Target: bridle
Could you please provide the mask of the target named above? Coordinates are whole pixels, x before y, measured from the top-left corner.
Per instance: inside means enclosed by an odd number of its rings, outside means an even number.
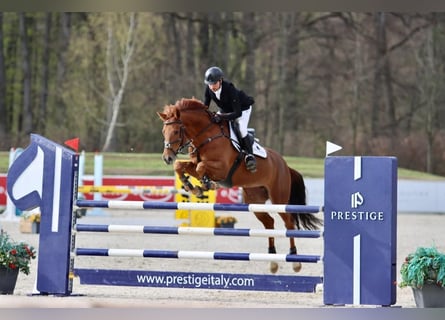
[[[188,153],[190,154],[197,153],[200,148],[214,140],[225,136],[229,138],[224,132],[222,123],[220,126],[221,132],[214,136],[210,137],[206,139],[198,146],[194,146],[193,141],[203,134],[214,125],[218,125],[210,120],[208,125],[201,130],[195,137],[189,137],[186,131],[185,127],[180,119],[174,119],[170,120],[164,121],[164,125],[180,124],[179,134],[179,138],[173,141],[164,141],[164,149],[168,149],[172,151],[176,155],[179,153],[184,154],[187,152],[184,150],[191,146],[194,148]],[[172,146],[179,143],[179,148],[175,151]],[[207,111],[209,114],[211,118],[211,113]],[[184,141],[185,139],[189,139],[185,142]]]
[[[172,151],[176,156],[178,153],[185,154],[184,149],[185,149],[191,144],[190,140],[185,143],[184,144],[185,132],[185,128],[183,125],[182,121],[178,119],[173,119],[175,120],[168,120],[164,122],[164,125],[180,124],[181,125],[179,129],[179,138],[173,141],[165,141],[164,139],[164,149],[168,149]],[[176,144],[179,143],[179,147],[176,151],[171,147]]]

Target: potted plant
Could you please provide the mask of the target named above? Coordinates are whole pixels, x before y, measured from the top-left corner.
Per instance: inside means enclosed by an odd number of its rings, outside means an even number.
[[[37,233],[37,235],[40,231],[40,222],[41,216],[40,212],[34,212],[30,211],[32,212],[24,212],[24,213],[20,222],[20,231],[23,233]]]
[[[234,224],[238,221],[237,220],[235,217],[231,216],[217,216],[215,219],[215,225],[216,227],[227,228],[234,228]]]
[[[436,247],[419,247],[415,252],[408,255],[402,265],[400,272],[402,279],[401,283],[398,285],[402,288],[408,286],[412,288],[417,308],[418,307],[445,307],[445,254],[438,251]]]
[[[13,294],[18,274],[20,271],[27,275],[30,273],[30,264],[32,259],[35,259],[36,253],[35,249],[31,246],[24,242],[16,242],[11,239],[7,233],[2,230],[0,232],[0,294]]]

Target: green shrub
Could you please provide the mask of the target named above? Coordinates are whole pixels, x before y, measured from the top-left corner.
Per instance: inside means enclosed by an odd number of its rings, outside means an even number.
[[[430,283],[445,287],[445,254],[441,253],[434,247],[419,247],[415,252],[408,255],[403,263],[401,267],[400,273],[402,277],[402,280],[399,286],[404,287],[408,286],[416,288],[421,288],[425,284]]]

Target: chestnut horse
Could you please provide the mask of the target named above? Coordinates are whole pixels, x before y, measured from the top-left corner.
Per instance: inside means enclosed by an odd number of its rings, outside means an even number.
[[[201,196],[203,190],[214,189],[218,184],[226,187],[237,186],[242,188],[244,202],[250,204],[258,204],[265,203],[268,199],[274,204],[289,204],[306,205],[306,191],[304,181],[301,174],[288,166],[282,156],[272,149],[266,148],[267,154],[265,158],[257,157],[257,171],[253,173],[247,170],[244,163],[244,156],[233,147],[230,136],[228,121],[224,120],[220,123],[214,123],[212,119],[214,112],[209,111],[207,106],[197,99],[181,99],[174,105],[166,105],[162,113],[157,113],[163,121],[164,150],[162,156],[165,163],[170,165],[174,162],[174,169],[184,184],[185,190]],[[284,222],[285,229],[316,229],[322,225],[322,220],[312,214],[305,213],[301,214],[279,213]],[[254,212],[255,216],[259,219],[266,229],[274,229],[274,220],[268,212]],[[188,151],[190,161],[175,161],[179,152]],[[269,246],[268,253],[276,253],[274,238],[270,236],[268,240]],[[188,174],[201,181],[202,186],[193,186],[188,180]],[[294,238],[290,238],[290,249],[289,254],[297,254]],[[278,269],[278,263],[272,262],[270,266],[271,272],[275,273]],[[301,263],[294,263],[293,268],[297,273],[301,268]]]

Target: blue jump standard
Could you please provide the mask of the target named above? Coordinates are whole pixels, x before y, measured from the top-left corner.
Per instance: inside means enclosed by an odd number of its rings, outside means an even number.
[[[146,287],[169,288],[177,288],[231,290],[268,291],[295,292],[315,292],[317,284],[323,283],[323,277],[309,276],[290,276],[247,274],[213,273],[191,272],[146,271],[132,270],[90,269],[74,269],[74,275],[80,277],[80,284],[95,285],[130,286]]]

